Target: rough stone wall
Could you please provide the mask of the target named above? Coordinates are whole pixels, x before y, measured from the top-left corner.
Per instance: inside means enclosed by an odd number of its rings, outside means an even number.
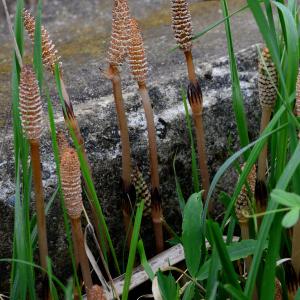
[[[181,95],[181,89],[185,89],[187,83],[185,65],[175,72],[148,83],[150,97],[153,104],[157,136],[163,209],[166,221],[177,230],[181,225],[180,216],[172,164],[176,153],[176,165],[177,173],[186,199],[192,190],[190,145]],[[121,258],[124,245],[124,237],[121,212],[119,205],[120,188],[121,147],[118,128],[112,95],[101,97],[86,99],[84,103],[76,103],[74,107],[85,141],[88,156],[91,162],[96,189],[103,208],[113,241]],[[212,178],[220,166],[231,154],[239,148],[236,126],[232,109],[230,73],[227,57],[223,57],[215,61],[201,64],[196,59],[196,70],[201,79],[204,101],[204,118],[209,169]],[[14,193],[14,169],[12,137],[10,133],[5,144],[5,157],[0,159],[0,257],[11,257],[13,233]],[[147,181],[149,182],[149,172],[146,125],[141,103],[136,86],[132,83],[124,85],[124,97],[128,119],[133,158],[135,163],[141,166]],[[244,98],[249,128],[249,134],[251,141],[258,136],[260,111],[258,103],[257,82],[257,54],[256,45],[238,53],[237,58],[242,91]],[[47,217],[49,246],[49,253],[58,276],[70,274],[70,265],[67,256],[67,246],[58,196]],[[41,142],[42,146],[43,180],[47,201],[55,190],[57,185],[50,135],[45,111],[45,131]],[[237,178],[235,172],[231,168],[216,189],[231,192]],[[150,219],[145,219],[143,233],[148,252],[152,251],[153,239]],[[57,127],[64,127],[62,115],[59,109],[55,114]],[[9,266],[0,265],[0,274],[9,274]]]

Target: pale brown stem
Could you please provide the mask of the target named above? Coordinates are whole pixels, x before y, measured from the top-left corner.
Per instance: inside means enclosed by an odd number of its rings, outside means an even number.
[[[73,131],[80,146],[81,151],[84,159],[90,171],[90,176],[92,177],[91,167],[86,153],[84,144],[84,140],[81,134],[79,126],[74,113],[72,105],[61,74],[60,72],[60,81],[62,94],[65,104],[66,110],[66,114],[64,113],[65,122],[70,125]],[[92,199],[92,194],[89,188],[87,183],[84,177],[84,183],[87,191],[89,203],[91,208],[92,216],[92,220],[99,243],[101,245],[100,240],[104,238],[107,247],[107,241],[105,237],[104,230],[101,225],[97,217],[96,209],[90,199]]]
[[[131,162],[130,145],[128,129],[123,99],[122,94],[121,80],[119,72],[117,67],[110,65],[110,70],[112,75],[112,79],[111,79],[113,87],[113,91],[116,109],[119,125],[121,142],[122,146],[122,177],[125,190],[128,192],[131,184],[131,175],[132,171]]]
[[[209,175],[207,163],[207,159],[205,143],[205,135],[203,126],[202,107],[202,103],[199,103],[197,109],[197,114],[193,111],[193,115],[196,131],[197,145],[199,165],[202,183],[204,190],[203,197],[205,201],[210,186]],[[197,82],[197,78],[193,61],[192,52],[190,51],[184,51],[187,67],[189,81],[194,84],[198,83]],[[209,211],[213,210],[212,209],[212,204],[209,205]],[[201,104],[201,109],[198,108]],[[193,106],[192,109],[193,110]]]
[[[38,239],[39,252],[40,260],[42,268],[47,269],[47,261],[46,259],[48,255],[47,235],[46,228],[46,221],[45,212],[44,197],[42,181],[41,163],[40,156],[40,145],[38,140],[30,140],[31,157],[33,176],[34,187],[35,193],[35,200],[37,221]]]
[[[82,273],[85,286],[88,294],[90,289],[92,288],[93,284],[90,271],[89,262],[85,251],[84,244],[84,239],[82,230],[81,226],[81,222],[80,218],[76,219],[74,219],[70,218],[71,221],[72,231],[74,234],[74,239],[75,241],[74,248],[77,248],[78,255]]]
[[[119,71],[116,66],[110,65],[108,71],[112,83],[115,105],[118,119],[120,134],[122,149],[122,170],[123,192],[123,197],[125,197],[122,202],[123,219],[126,233],[128,233],[127,245],[130,247],[130,245],[132,234],[132,226],[130,217],[131,206],[130,204],[129,193],[131,185],[131,175],[132,171],[131,160],[131,156],[129,136],[127,123],[122,92],[121,80]]]
[[[241,231],[241,234],[242,240],[248,240],[250,238],[249,233],[249,223],[244,221],[243,222],[239,222],[240,227]],[[245,259],[246,271],[249,272],[252,260],[251,256],[249,256]]]
[[[151,183],[152,189],[156,189],[155,188],[159,190],[159,182],[158,161],[157,150],[156,135],[156,131],[154,121],[154,117],[148,92],[145,84],[141,83],[139,83],[139,92],[141,96],[143,106],[145,113],[146,120],[147,124],[148,136],[149,154],[150,158],[150,165]]]
[[[78,249],[77,247],[73,247],[74,251],[75,264],[76,268],[77,269],[79,265],[80,261],[79,260],[79,256]],[[75,227],[71,226],[72,236],[73,245],[77,244],[76,243],[74,228]]]
[[[156,245],[156,251],[157,253],[161,253],[164,249],[164,243],[163,230],[161,218],[162,218],[162,209],[161,204],[157,205],[152,205],[152,217],[153,227]]]
[[[207,158],[205,148],[205,135],[203,125],[203,121],[202,114],[193,114],[194,123],[195,125],[195,129],[197,144],[198,159],[199,163],[201,177],[204,190],[203,196],[205,200],[207,195],[207,194],[210,187],[209,176],[209,174],[207,164]],[[211,206],[210,204],[209,210],[212,210]]]
[[[154,121],[154,117],[148,92],[146,86],[145,82],[138,82],[139,88],[139,93],[140,93],[147,123],[150,163],[151,186],[152,188],[152,218],[154,231],[156,242],[156,249],[158,253],[164,249],[164,245],[162,223],[162,219],[163,215],[162,210],[160,199],[154,199],[154,197],[159,197],[159,182],[158,161],[157,150],[156,135],[156,131]]]
[[[196,72],[195,74],[195,69],[193,61],[192,53],[191,51],[187,51],[185,52],[184,52],[186,60],[187,67],[188,73],[188,77],[191,82],[195,83],[197,81]]]
[[[292,248],[292,256],[291,254],[292,264],[294,269],[297,275],[300,274],[300,221],[298,221],[296,225],[293,228]]]
[[[267,150],[268,152],[267,141],[266,143],[260,154],[258,161],[258,167],[257,180],[265,182],[266,180],[267,159]],[[268,124],[270,120],[272,111],[270,108],[263,107],[262,110],[261,122],[260,129],[260,133],[262,133]]]

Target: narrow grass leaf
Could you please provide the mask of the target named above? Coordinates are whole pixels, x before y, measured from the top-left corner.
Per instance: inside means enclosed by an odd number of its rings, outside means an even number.
[[[193,135],[192,131],[192,127],[189,112],[186,98],[186,94],[185,94],[182,89],[182,97],[184,105],[185,112],[185,116],[188,129],[189,133],[191,148],[191,153],[192,173],[192,177],[194,189],[195,194],[196,193],[200,191],[199,182],[199,178],[197,164],[195,147]]]
[[[231,77],[232,85],[232,94],[233,108],[235,115],[236,122],[241,146],[244,147],[249,144],[248,129],[245,112],[242,93],[241,90],[236,60],[234,52],[233,45],[231,30],[229,16],[227,1],[225,0],[221,0],[221,5],[224,17],[226,18],[225,22],[225,26],[228,52],[229,56]],[[248,149],[244,154],[245,159],[247,159],[249,155]]]
[[[59,300],[59,298],[57,290],[53,282],[52,278],[53,274],[52,269],[52,265],[51,261],[49,257],[47,257],[47,266],[48,274],[50,275],[49,278],[49,286],[51,297],[52,299],[57,300],[55,299]]]
[[[262,256],[264,250],[263,246],[267,240],[271,225],[274,219],[274,214],[268,214],[263,218],[259,233],[257,238],[259,242],[255,251],[252,262],[245,288],[245,294],[247,297],[251,297],[254,287],[260,265]],[[281,189],[286,189],[293,175],[300,163],[300,142],[294,152],[285,169],[283,173],[277,183],[276,188]],[[269,202],[267,210],[273,210],[277,209],[278,205],[272,198]]]
[[[225,284],[227,285],[224,285],[224,289],[234,298],[232,299],[241,300],[250,300],[246,297],[245,297],[241,291],[237,289],[233,286],[229,284]]]
[[[260,292],[260,299],[272,300],[274,299],[275,291],[276,264],[279,254],[281,242],[281,234],[282,228],[280,223],[281,217],[282,219],[282,214],[277,214],[274,219],[274,221],[271,228],[269,242],[270,247],[268,247],[268,251],[264,268],[263,276],[261,281]]]
[[[218,224],[208,219],[207,224],[207,229],[210,233],[210,235],[213,239],[213,247],[216,247],[218,254],[220,260],[225,272],[226,272],[226,276],[225,280],[239,291],[241,291],[241,288],[238,282],[237,274],[235,272],[234,268],[230,259],[230,257],[223,240],[222,236],[221,231]]]
[[[219,269],[220,269],[220,263],[217,250],[216,248],[213,248],[211,257],[209,260],[210,263],[209,264],[208,273],[205,274],[209,275],[207,277],[206,295],[206,299],[210,299],[216,293],[215,288],[215,283],[217,282]],[[200,271],[200,275],[201,273],[203,274],[201,270],[202,270],[205,265],[205,264],[201,267]],[[199,274],[197,276],[199,279]]]
[[[155,275],[149,263],[148,262],[145,251],[144,247],[143,242],[142,240],[139,240],[137,247],[139,254],[141,263],[144,268],[145,271],[149,277],[152,282],[155,276]]]
[[[176,167],[176,156],[175,154],[173,161],[173,169],[175,180],[176,190],[179,203],[180,211],[181,209],[181,213],[183,216],[183,213],[185,205],[185,200],[182,191],[181,186],[179,180],[178,176],[177,178]]]
[[[142,200],[139,206],[138,206],[135,218],[130,246],[128,258],[128,261],[125,274],[125,278],[123,290],[122,295],[122,300],[127,300],[128,298],[130,283],[133,269],[135,260],[135,256],[139,237],[139,234],[142,218],[144,206],[144,201]]]

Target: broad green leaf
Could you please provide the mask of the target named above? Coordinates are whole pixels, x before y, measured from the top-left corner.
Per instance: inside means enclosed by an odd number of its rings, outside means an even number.
[[[287,213],[285,215],[282,220],[282,226],[286,228],[289,228],[295,225],[297,222],[299,218],[299,208],[295,208],[293,209]]]
[[[184,210],[184,214],[182,228],[182,241],[185,254],[186,264],[189,271],[192,276],[196,276],[200,267],[201,257],[201,251],[203,236],[201,228],[201,223],[200,221],[203,209],[202,204],[201,197],[201,193],[195,193],[190,196],[187,202]]]
[[[191,282],[187,287],[184,293],[182,300],[192,300],[194,296],[195,292],[195,284]]]
[[[285,206],[294,207],[299,207],[300,209],[300,196],[296,194],[287,192],[282,190],[276,189],[274,189],[271,194],[271,198],[278,203]]]
[[[165,275],[160,271],[158,271],[157,275],[158,283],[162,298],[164,299],[162,300],[175,300],[179,299],[179,287],[171,273],[167,274],[169,275]]]

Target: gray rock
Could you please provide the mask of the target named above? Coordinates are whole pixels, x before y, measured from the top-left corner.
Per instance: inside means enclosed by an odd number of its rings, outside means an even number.
[[[74,103],[83,102],[87,99],[100,97],[111,93],[110,83],[103,78],[99,78],[99,66],[106,67],[106,53],[109,43],[111,28],[111,20],[112,0],[91,0],[87,1],[73,0],[59,0],[47,1],[43,0],[43,22],[56,46],[63,63],[65,74],[65,80],[69,88],[69,92]],[[161,0],[150,1],[128,0],[132,15],[138,20],[142,30],[150,68],[149,77],[149,82],[153,82],[165,77],[170,78],[177,70],[185,67],[184,58],[179,51],[169,51],[176,45],[171,27],[170,6],[169,1]],[[9,113],[9,107],[11,96],[10,90],[12,46],[8,29],[5,22],[0,22],[0,42],[1,46],[0,57],[0,131],[4,126],[6,117]],[[199,58],[201,62],[211,61],[227,54],[225,33],[223,23],[195,41],[193,51],[194,57]],[[241,50],[261,41],[260,35],[249,8],[231,18],[232,32],[236,51]],[[209,1],[189,0],[192,15],[193,31],[196,34],[218,20],[223,19],[219,1]],[[32,46],[25,32],[25,52],[26,62],[32,61]],[[246,4],[243,0],[230,0],[229,5],[230,12],[234,12]],[[130,84],[131,77],[128,72],[123,72],[124,86]],[[13,18],[16,1],[8,0],[11,15]],[[25,6],[29,9],[29,3],[36,0],[27,0]],[[53,99],[57,93],[51,93]],[[0,16],[2,6],[0,3]],[[50,87],[54,86],[50,82]]]
[[[157,135],[162,196],[164,216],[168,223],[178,231],[181,225],[179,209],[172,166],[175,155],[177,174],[186,200],[192,192],[190,141],[186,124],[180,89],[185,89],[187,82],[184,64],[166,76],[150,80],[148,84],[149,92],[153,105]],[[84,139],[89,159],[91,163],[96,188],[114,244],[121,260],[124,244],[124,237],[121,212],[119,204],[120,192],[121,145],[112,95],[108,93],[102,97],[86,96],[84,102],[76,101],[74,107]],[[200,76],[204,100],[204,118],[209,169],[212,178],[220,166],[239,146],[235,120],[232,109],[230,72],[227,58],[223,57],[208,63],[202,63],[196,58],[195,63],[197,71]],[[14,193],[14,164],[11,132],[5,145],[5,158],[0,161],[0,238],[1,242],[0,257],[11,257],[13,233]],[[124,97],[128,118],[130,137],[134,162],[140,165],[149,183],[149,174],[146,123],[136,85],[131,81],[125,81],[124,86]],[[258,136],[260,111],[259,107],[256,78],[257,74],[257,54],[256,45],[238,53],[237,58],[242,90],[248,122],[250,140],[254,139]],[[49,247],[49,254],[53,261],[56,274],[65,279],[70,272],[70,263],[67,258],[67,247],[59,199],[56,198],[47,218]],[[42,141],[43,181],[47,201],[56,189],[57,183],[47,119],[45,118],[45,129]],[[217,190],[231,193],[238,175],[231,168],[218,184]],[[150,220],[145,218],[143,235],[149,256],[153,253],[153,238]],[[57,127],[64,127],[63,118],[60,110],[56,110],[55,116]],[[0,265],[0,274],[9,274],[6,266]],[[218,199],[218,193],[214,193],[214,200]]]

